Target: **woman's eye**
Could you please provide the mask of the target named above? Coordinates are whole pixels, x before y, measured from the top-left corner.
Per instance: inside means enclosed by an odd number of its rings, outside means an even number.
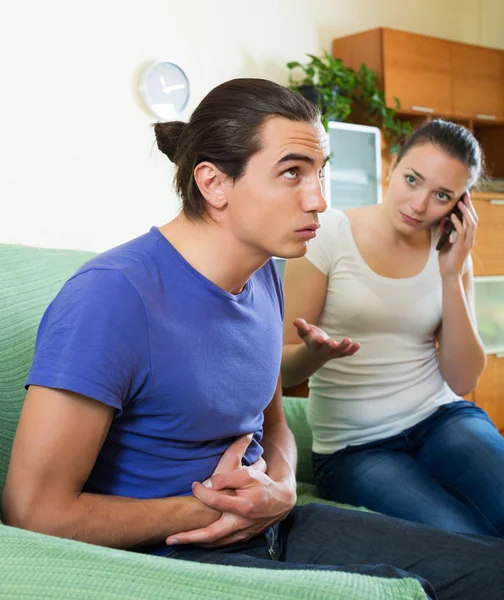
[[[292,180],[296,179],[298,175],[297,169],[295,167],[284,172],[283,174],[287,179]]]
[[[319,179],[322,180],[324,179],[325,175],[325,170],[323,169],[322,168],[319,172]]]
[[[450,197],[446,194],[442,192],[438,192],[438,198],[441,200],[445,201],[449,201],[450,199]]]
[[[406,178],[408,183],[412,185],[414,185],[416,183],[416,179],[415,177],[411,175],[407,175]]]

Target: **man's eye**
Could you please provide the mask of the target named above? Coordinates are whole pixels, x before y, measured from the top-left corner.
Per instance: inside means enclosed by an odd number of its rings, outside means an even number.
[[[290,180],[294,180],[298,175],[297,169],[295,167],[284,172],[283,174],[286,178]]]

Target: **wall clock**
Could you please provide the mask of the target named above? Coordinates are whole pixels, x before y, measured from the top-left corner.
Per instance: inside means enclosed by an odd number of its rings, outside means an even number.
[[[190,92],[188,76],[181,67],[176,63],[170,60],[159,60],[150,65],[144,72],[141,78],[140,87],[140,91],[146,106],[151,113],[160,120],[165,121],[176,119],[188,104]]]

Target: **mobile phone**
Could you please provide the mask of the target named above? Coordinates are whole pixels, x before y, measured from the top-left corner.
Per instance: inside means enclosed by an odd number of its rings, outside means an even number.
[[[449,219],[438,241],[436,246],[436,250],[441,250],[449,239],[451,235],[455,229],[455,227],[451,219]],[[455,214],[459,219],[462,223],[463,217],[462,213],[458,206],[459,201],[463,202],[465,196],[465,192],[457,202],[455,206],[446,217],[451,217],[452,214]]]

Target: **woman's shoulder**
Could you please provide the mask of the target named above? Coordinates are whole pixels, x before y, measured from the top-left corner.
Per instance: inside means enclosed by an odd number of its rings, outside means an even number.
[[[347,209],[344,213],[345,216],[351,224],[364,224],[369,222],[373,222],[376,216],[376,212],[380,209],[378,204],[373,204],[360,207],[353,208]]]
[[[324,213],[319,214],[319,221],[322,228],[330,228],[333,232],[339,229],[343,224],[348,222],[348,218],[346,214],[343,210],[335,208],[328,208]]]
[[[328,245],[332,248],[339,244],[344,236],[345,226],[348,222],[347,216],[342,210],[334,208],[328,208],[325,212],[320,214],[319,217],[320,229],[318,230],[316,239],[311,242],[309,247],[324,247]]]
[[[368,206],[348,209],[344,211],[336,208],[331,208],[322,213],[319,218],[321,226],[331,230],[333,234],[337,232],[340,235],[356,230],[367,229],[369,224],[373,223],[375,219],[375,213],[377,205],[372,205]]]

